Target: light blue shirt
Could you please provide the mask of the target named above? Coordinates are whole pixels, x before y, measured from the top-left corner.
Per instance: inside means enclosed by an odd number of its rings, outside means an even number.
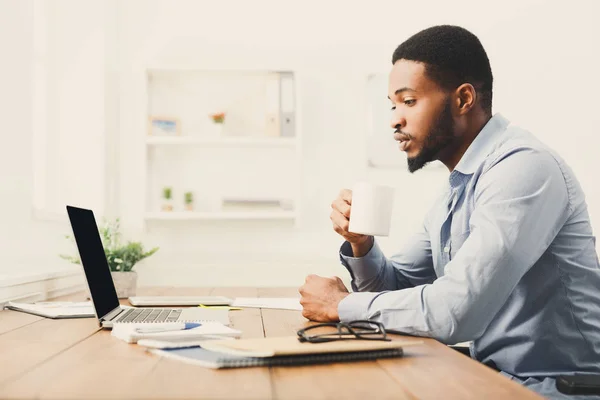
[[[386,328],[413,335],[431,337],[447,344],[471,341],[471,356],[536,389],[535,385],[554,388],[552,376],[575,373],[600,372],[600,268],[584,194],[572,171],[559,156],[528,132],[511,124],[502,115],[492,117],[469,147],[450,176],[441,196],[426,216],[422,228],[390,258],[386,258],[376,242],[365,257],[354,258],[349,243],[344,243],[340,251],[341,261],[351,273],[353,292],[338,305],[340,321],[368,319],[382,322]],[[540,392],[549,394],[543,387]]]

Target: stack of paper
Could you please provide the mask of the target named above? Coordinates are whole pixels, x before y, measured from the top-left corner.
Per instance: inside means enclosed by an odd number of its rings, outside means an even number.
[[[111,335],[129,343],[136,343],[140,340],[147,339],[172,342],[181,341],[199,340],[209,338],[241,337],[241,331],[233,329],[219,322],[209,321],[200,323],[200,326],[192,329],[179,330],[179,323],[114,323]],[[164,327],[166,331],[148,333],[140,332],[140,329],[148,328],[149,324],[153,327]]]
[[[300,311],[302,310],[302,306],[299,301],[299,298],[235,298],[232,304],[233,307],[250,308],[278,309],[287,310],[295,310]]]

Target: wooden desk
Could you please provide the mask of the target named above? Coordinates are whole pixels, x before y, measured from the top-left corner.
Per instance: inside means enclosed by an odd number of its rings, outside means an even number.
[[[532,399],[540,397],[488,368],[433,340],[424,339],[424,344],[405,349],[406,357],[395,359],[314,366],[212,370],[167,359],[148,353],[141,347],[112,338],[108,330],[99,330],[96,319],[49,320],[28,314],[5,310],[0,312],[0,398],[109,399],[203,398],[210,399],[363,399],[367,398],[420,399]],[[307,321],[297,311],[245,309],[230,312],[232,326],[243,331],[243,337],[294,335],[299,328],[307,325]],[[296,288],[279,289],[231,288],[156,288],[141,290],[139,294],[204,295],[212,294],[236,297],[271,297],[296,295]],[[84,300],[82,293],[67,300]]]

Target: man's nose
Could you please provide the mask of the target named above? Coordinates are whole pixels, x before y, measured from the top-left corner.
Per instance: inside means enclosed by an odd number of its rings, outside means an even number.
[[[394,113],[394,114],[391,120],[390,126],[394,129],[399,130],[405,127],[406,126],[406,122],[405,118],[398,113]]]

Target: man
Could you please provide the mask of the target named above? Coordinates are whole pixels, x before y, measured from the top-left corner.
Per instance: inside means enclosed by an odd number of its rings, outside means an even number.
[[[407,152],[409,171],[414,172],[436,159],[444,163],[451,174],[441,196],[426,216],[421,230],[390,258],[386,258],[372,237],[347,232],[353,193],[344,189],[332,204],[331,220],[335,231],[346,240],[340,250],[341,261],[351,274],[353,291],[350,295],[339,278],[308,277],[300,290],[304,316],[315,321],[346,321],[365,319],[382,322],[386,328],[413,335],[431,337],[448,344],[471,341],[470,356],[541,393],[556,396],[553,377],[563,374],[600,372],[600,269],[584,194],[572,171],[559,156],[526,131],[511,125],[501,114],[492,115],[492,74],[488,58],[478,38],[466,30],[456,26],[437,26],[419,32],[400,45],[394,52],[389,80],[389,95],[392,105],[392,126],[401,151]],[[406,208],[418,198],[406,196]]]

